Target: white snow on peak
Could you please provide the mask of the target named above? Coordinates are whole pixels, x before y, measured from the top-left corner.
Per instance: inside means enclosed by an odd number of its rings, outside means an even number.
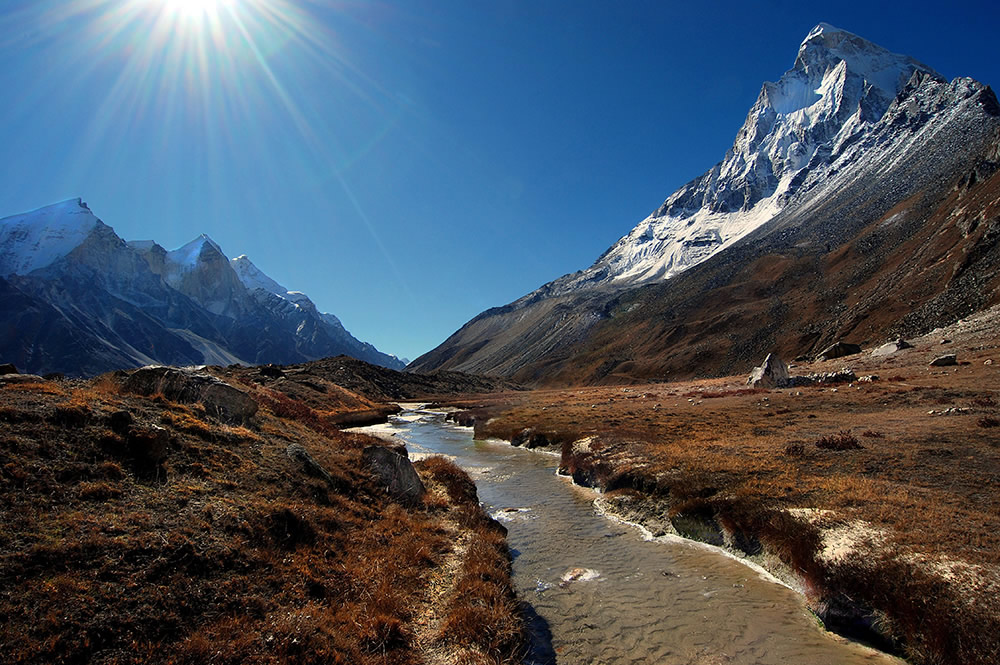
[[[262,289],[272,294],[284,297],[288,290],[269,277],[257,268],[246,255],[240,255],[230,261],[240,280],[248,290]]]
[[[7,277],[13,274],[24,275],[49,265],[78,247],[101,222],[79,198],[74,198],[29,212],[0,219],[0,276]]]
[[[810,32],[801,44],[793,69],[809,72],[818,68],[825,71],[843,61],[849,70],[862,75],[867,82],[892,100],[915,68],[926,71],[940,78],[933,70],[911,57],[893,53],[878,45],[850,32],[835,27],[827,23],[819,23]]]
[[[232,305],[230,301],[232,294],[228,291],[236,281],[231,274],[227,275],[229,260],[218,245],[204,233],[180,248],[167,252],[164,256],[161,276],[167,284],[193,298],[203,306],[217,314],[227,311]]]
[[[292,304],[297,308],[315,309],[314,305],[305,293],[298,291],[290,291],[265,274],[244,254],[229,261],[243,285],[251,292],[260,289]]]
[[[858,36],[822,22],[807,34],[799,49],[794,64],[777,82],[765,82],[755,103],[723,160],[702,176],[680,188],[586,270],[557,280],[539,290],[553,295],[593,285],[630,286],[659,279],[667,279],[711,257],[775,217],[810,173],[816,177],[837,165],[851,144],[870,133],[917,70],[939,79],[939,74],[912,58],[892,53]]]
[[[167,253],[167,260],[176,265],[183,268],[191,268],[197,265],[198,261],[206,247],[210,248],[225,258],[225,254],[222,252],[221,247],[205,234],[201,234],[196,238],[183,246]]]

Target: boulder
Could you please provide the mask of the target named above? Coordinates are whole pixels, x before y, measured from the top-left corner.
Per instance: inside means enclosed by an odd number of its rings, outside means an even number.
[[[775,354],[767,354],[762,365],[754,368],[750,376],[747,381],[747,385],[757,388],[768,388],[783,387],[789,384],[789,376],[788,369],[784,362]]]
[[[427,491],[407,456],[396,450],[382,446],[375,445],[366,447],[362,452],[362,462],[368,466],[381,485],[385,487],[389,495],[397,501],[406,505],[416,505]]]
[[[302,463],[305,472],[310,475],[325,480],[332,487],[336,489],[338,484],[327,470],[313,458],[309,452],[300,444],[296,443],[292,443],[286,449],[286,454],[292,459]]]
[[[209,413],[218,417],[221,421],[229,423],[247,423],[258,410],[258,404],[246,393],[221,380],[206,387],[201,396],[201,402]]]
[[[946,354],[936,358],[930,362],[930,366],[953,366],[958,365],[957,357],[956,354]]]
[[[122,410],[114,412],[108,417],[108,424],[111,430],[116,433],[122,435],[126,434],[133,424],[134,418],[130,412]]]
[[[4,364],[0,364],[0,375],[5,375],[20,374],[16,368],[13,364],[8,363]]]
[[[861,353],[862,349],[859,345],[845,342],[838,342],[823,350],[818,356],[818,360],[824,361]]]
[[[876,357],[888,356],[904,349],[913,348],[911,344],[901,338],[882,345],[878,347],[871,352],[871,356]]]
[[[248,394],[204,372],[163,366],[148,366],[135,370],[127,375],[122,383],[122,391],[142,395],[161,394],[168,399],[183,403],[201,403],[209,413],[224,422],[232,424],[241,424],[246,422],[258,411],[258,405]]]
[[[124,416],[117,416],[120,432],[109,432],[100,438],[98,443],[107,454],[125,463],[139,479],[165,481],[168,473],[163,465],[173,441],[169,431],[157,425],[150,427],[136,427],[131,425],[131,420],[126,425]],[[131,419],[131,415],[124,412],[115,413],[125,413]]]
[[[133,428],[129,430],[126,439],[126,445],[127,455],[130,459],[133,470],[138,477],[153,478],[165,480],[166,472],[163,466],[171,441],[169,432],[164,428],[155,425],[150,428]]]

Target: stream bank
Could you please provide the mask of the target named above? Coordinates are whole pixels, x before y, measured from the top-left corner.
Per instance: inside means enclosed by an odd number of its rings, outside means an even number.
[[[720,431],[708,434],[701,458],[689,450],[672,458],[649,442],[610,431],[580,436],[577,430],[566,434],[545,421],[559,416],[541,414],[536,406],[534,419],[524,420],[507,413],[482,409],[451,414],[452,420],[474,428],[476,438],[500,437],[516,445],[559,452],[559,473],[581,486],[599,490],[598,507],[606,515],[642,527],[650,537],[680,537],[716,546],[761,567],[801,594],[828,630],[919,663],[995,663],[998,620],[995,596],[982,591],[994,587],[987,570],[937,556],[893,547],[886,533],[850,510],[832,510],[789,501],[786,495],[798,477],[752,457],[762,449],[737,449],[725,460],[717,443]],[[801,444],[786,446],[784,456],[795,464],[826,464],[840,452],[824,453],[821,438],[815,453]],[[970,603],[969,587],[987,599],[985,603]],[[869,483],[864,489],[870,494],[874,485],[863,477],[840,482]],[[695,426],[695,415],[689,424],[677,425],[678,432]],[[758,405],[774,408],[766,396]],[[857,441],[847,433],[841,432],[841,439]],[[561,418],[580,417],[580,411]]]
[[[688,541],[650,542],[633,527],[606,518],[594,511],[596,492],[556,475],[560,456],[527,451],[496,440],[474,440],[470,429],[447,424],[444,413],[410,408],[385,425],[367,430],[406,445],[412,457],[445,454],[474,477],[482,503],[508,530],[508,544],[514,554],[513,571],[518,592],[534,609],[551,638],[533,662],[552,662],[553,656],[560,665],[639,663],[677,664],[773,664],[850,665],[899,663],[889,656],[824,632],[798,593],[710,547]]]

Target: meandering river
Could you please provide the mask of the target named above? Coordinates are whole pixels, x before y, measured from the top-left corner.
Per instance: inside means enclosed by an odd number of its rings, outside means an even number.
[[[521,449],[499,441],[473,441],[472,430],[445,423],[444,414],[414,407],[391,419],[390,424],[364,429],[405,443],[413,458],[427,453],[447,455],[474,477],[482,503],[509,529],[508,542],[514,553],[514,577],[520,593],[539,614],[535,652],[528,662],[543,663],[556,661],[562,665],[722,665],[726,664],[783,665],[898,665],[903,662],[823,631],[798,594],[711,547],[685,541],[655,542],[644,539],[638,529],[601,517],[593,507],[595,491],[579,487],[554,473],[559,459],[554,455]]]

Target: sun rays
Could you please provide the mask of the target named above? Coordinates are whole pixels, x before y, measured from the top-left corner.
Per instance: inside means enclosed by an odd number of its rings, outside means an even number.
[[[365,227],[392,270],[399,273],[349,176],[398,125],[402,114],[410,112],[395,90],[382,85],[378,71],[394,44],[379,28],[377,9],[329,0],[35,0],[23,9],[0,17],[0,44],[8,43],[14,53],[33,49],[48,55],[48,68],[8,104],[7,115],[44,115],[51,127],[73,126],[73,131],[59,147],[58,175],[76,191],[96,173],[122,187],[149,192],[189,209],[191,200],[226,217],[241,206],[277,211],[288,193],[325,207],[332,224]],[[70,108],[54,109],[49,99],[74,99]],[[64,125],[64,113],[74,121]]]
[[[149,3],[155,5],[162,5],[164,9],[187,19],[193,19],[198,20],[208,15],[234,4],[235,0],[148,0]]]

